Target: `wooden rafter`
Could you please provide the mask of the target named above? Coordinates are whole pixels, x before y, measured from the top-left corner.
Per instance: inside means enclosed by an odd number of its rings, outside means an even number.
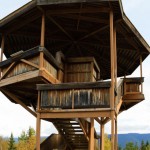
[[[47,16],[48,19],[52,22],[64,33],[66,33],[64,34],[68,36],[66,37],[68,37],[72,40],[74,41],[73,37],[60,25],[57,21],[50,16]]]
[[[77,8],[78,9],[74,8],[71,8],[73,9],[65,8],[67,9],[55,10],[47,10],[46,14],[47,12],[47,16],[48,15],[64,14],[70,14],[68,13],[74,14],[79,13],[79,9]],[[95,8],[89,7],[85,7],[87,8],[83,8],[81,9],[82,13],[109,13],[110,9],[110,8],[103,7],[97,8],[93,7]]]

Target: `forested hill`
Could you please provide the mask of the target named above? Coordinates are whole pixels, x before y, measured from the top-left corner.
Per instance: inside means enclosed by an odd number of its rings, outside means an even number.
[[[134,133],[131,133],[127,134],[118,134],[118,143],[121,147],[125,147],[126,143],[130,142],[137,143],[139,145],[140,145],[142,140],[145,142],[148,141],[150,142],[150,133],[148,134],[142,134]]]

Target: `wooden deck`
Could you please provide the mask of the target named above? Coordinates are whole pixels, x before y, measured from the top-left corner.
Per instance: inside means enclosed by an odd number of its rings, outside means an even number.
[[[72,110],[70,111],[89,108],[93,109],[98,108],[110,108],[110,100],[111,102],[110,93],[110,83],[108,80],[107,82],[103,81],[104,82],[94,82],[84,83],[86,82],[80,83],[66,83],[51,85],[37,85],[37,90],[40,91],[40,95],[41,111],[43,110],[56,111],[64,111],[67,109]],[[120,84],[119,85],[117,91],[114,93],[117,94],[117,98],[115,102],[117,108],[118,104],[119,105],[120,101],[122,101],[121,110],[124,108],[128,109],[129,108],[141,101],[144,100],[144,96],[141,91],[141,85],[144,80],[144,78],[124,78]]]

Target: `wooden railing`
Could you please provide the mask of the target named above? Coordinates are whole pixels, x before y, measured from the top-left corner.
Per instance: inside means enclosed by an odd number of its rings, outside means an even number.
[[[109,108],[110,106],[110,82],[91,82],[87,83],[83,82],[85,83],[69,83],[50,85],[37,85],[37,89],[40,91],[40,95],[41,109],[46,109],[44,108],[53,109],[55,108],[60,109],[72,109],[91,108]]]
[[[56,80],[60,78],[59,76],[59,72],[60,68],[59,65],[55,59],[45,48],[41,47],[37,46],[39,47],[36,47],[26,51],[21,51],[16,53],[12,55],[11,56],[11,57],[6,60],[2,62],[0,62],[1,74],[1,80],[4,79],[5,79],[19,75],[26,73],[42,70],[40,71],[44,71],[44,72],[52,77],[51,79]],[[43,53],[43,57],[42,62],[43,60],[42,64],[43,64],[42,68],[40,68],[40,55],[41,51]],[[40,76],[40,72],[38,75]]]
[[[119,84],[118,82],[117,95],[117,99],[115,103],[116,107],[120,102],[120,101],[125,102],[127,99],[128,101],[129,102],[133,101],[134,103],[137,102],[138,102],[144,99],[144,96],[142,92],[143,91],[142,86],[143,81],[144,83],[144,78],[142,77],[135,77],[133,78],[126,78],[120,79]]]

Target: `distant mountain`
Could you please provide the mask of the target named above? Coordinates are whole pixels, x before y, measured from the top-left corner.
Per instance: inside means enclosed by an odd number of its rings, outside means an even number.
[[[118,143],[123,149],[125,147],[126,143],[131,142],[139,144],[137,145],[139,146],[140,145],[142,140],[145,142],[149,141],[150,143],[150,133],[148,134],[142,134],[134,133],[130,133],[128,134],[118,134]]]

